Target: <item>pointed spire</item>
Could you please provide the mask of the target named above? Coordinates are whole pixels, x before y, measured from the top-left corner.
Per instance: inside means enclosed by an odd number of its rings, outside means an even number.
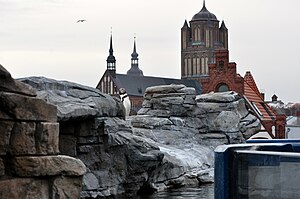
[[[113,55],[113,50],[112,39],[112,35],[111,33],[110,42],[110,47],[109,51],[110,55]]]
[[[136,38],[134,35],[134,42],[133,53],[131,55],[133,60],[134,59],[138,59],[137,56],[138,58],[138,53],[136,51]]]
[[[111,70],[115,71],[116,69],[116,64],[115,66],[116,60],[113,54],[113,50],[112,37],[112,30],[111,32],[110,41],[109,56],[107,58],[107,70]]]
[[[200,12],[203,11],[201,12],[205,11],[208,11],[206,7],[205,0],[203,0],[203,6]]]
[[[220,29],[224,29],[227,30],[227,28],[224,21],[223,19],[220,27]]]
[[[111,30],[110,34],[111,32],[110,39],[110,44],[109,55],[112,56],[113,56],[113,50],[112,37],[112,28],[111,26]]]
[[[136,36],[134,36],[134,42],[133,51],[131,55],[131,68],[127,71],[127,75],[139,76],[143,76],[143,74],[142,70],[139,69],[138,62],[138,53],[136,51]]]
[[[187,21],[186,19],[182,28],[189,28]]]

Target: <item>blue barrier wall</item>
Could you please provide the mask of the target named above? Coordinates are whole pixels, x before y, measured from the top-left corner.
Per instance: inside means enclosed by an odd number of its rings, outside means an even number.
[[[270,198],[274,199],[279,198],[299,198],[300,194],[300,140],[250,140],[247,144],[229,145],[218,146],[215,151],[215,198],[218,199],[253,198],[257,198],[261,199],[266,198]]]

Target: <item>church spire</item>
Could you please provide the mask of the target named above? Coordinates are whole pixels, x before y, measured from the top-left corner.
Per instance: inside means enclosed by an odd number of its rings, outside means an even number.
[[[203,6],[201,10],[202,11],[208,11],[206,7],[205,0],[203,0]]]
[[[130,70],[127,71],[127,75],[142,76],[143,76],[143,74],[142,70],[139,69],[138,62],[138,53],[136,51],[136,37],[134,37],[134,42],[133,51],[131,55],[131,66]]]
[[[107,58],[107,70],[110,70],[115,72],[116,70],[116,60],[113,54],[113,49],[112,38],[112,34],[111,32],[110,43],[109,56]]]
[[[138,53],[136,51],[136,37],[134,37],[134,42],[133,53],[131,54],[132,60],[137,60],[138,62]],[[137,61],[136,63],[138,64]]]

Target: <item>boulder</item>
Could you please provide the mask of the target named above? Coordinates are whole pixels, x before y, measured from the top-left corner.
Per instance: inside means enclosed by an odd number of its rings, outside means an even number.
[[[58,175],[75,176],[82,176],[86,171],[85,165],[79,160],[68,156],[59,155],[57,156],[32,156],[20,157],[16,157],[12,159],[12,163],[11,167],[14,174],[20,177],[43,176],[54,176]]]
[[[10,73],[1,65],[0,66],[0,91],[8,92],[13,93],[19,94],[27,96],[34,97],[36,96],[36,94],[35,90],[31,87],[18,81],[16,81],[12,78]]]
[[[149,115],[157,117],[183,116],[187,116],[193,109],[196,104],[195,97],[196,99],[196,92],[194,88],[189,88],[183,85],[176,85],[172,84],[168,85],[148,87],[145,91],[145,98],[142,109],[138,111],[138,115]]]
[[[0,195],[1,199],[20,198],[35,198],[40,199],[55,198],[59,199],[68,198],[80,198],[82,176],[85,172],[85,166],[80,160],[65,156],[59,156],[59,125],[57,122],[57,107],[48,103],[44,100],[37,97],[36,91],[30,86],[19,81],[13,79],[9,73],[0,64],[0,163]]]
[[[41,98],[52,104],[55,104],[57,108],[57,113],[58,121],[66,121],[80,119],[80,118],[85,119],[85,118],[102,116],[104,115],[110,117],[124,117],[125,113],[124,108],[118,99],[113,98],[109,95],[102,93],[97,89],[66,81],[58,81],[50,79],[43,77],[29,77],[18,79],[22,82],[27,84],[31,86],[37,90],[37,95]]]

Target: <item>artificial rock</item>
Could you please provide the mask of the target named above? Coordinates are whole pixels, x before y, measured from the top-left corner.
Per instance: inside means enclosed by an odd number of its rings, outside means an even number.
[[[57,122],[57,107],[37,97],[35,90],[30,86],[19,81],[13,79],[7,70],[0,65],[0,165],[0,195],[1,199],[19,198],[42,199],[50,199],[55,198],[59,199],[72,198],[80,198],[81,185],[82,177],[86,170],[85,166],[80,160],[65,156],[59,156],[59,125]],[[68,179],[66,180],[68,174]]]
[[[36,87],[38,96],[55,105],[58,111],[57,115],[60,128],[59,141],[59,147],[62,154],[69,155],[80,159],[87,166],[87,171],[83,178],[83,188],[81,192],[81,198],[95,198],[116,197],[120,196],[131,197],[148,192],[183,186],[198,186],[203,183],[213,182],[214,148],[221,144],[238,143],[243,142],[260,128],[259,120],[249,113],[242,98],[233,92],[219,93],[211,93],[206,95],[196,96],[195,89],[186,87],[182,85],[168,85],[146,88],[143,107],[136,116],[131,116],[124,120],[125,112],[120,100],[101,93],[95,89],[68,82],[56,81],[41,77],[22,78],[22,81]]]

